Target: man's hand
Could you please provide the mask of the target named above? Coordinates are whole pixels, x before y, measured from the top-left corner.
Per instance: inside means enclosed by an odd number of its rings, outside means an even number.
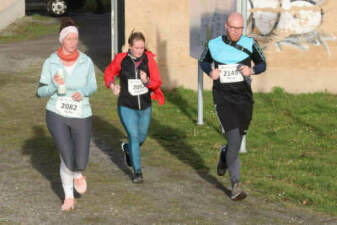
[[[244,65],[240,65],[239,70],[243,76],[248,76],[254,74],[254,72],[252,68],[248,66]]]
[[[214,80],[218,80],[220,76],[221,71],[218,69],[214,69],[210,72],[209,76]]]

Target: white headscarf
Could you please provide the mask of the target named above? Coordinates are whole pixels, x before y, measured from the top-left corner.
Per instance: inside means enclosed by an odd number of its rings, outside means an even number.
[[[59,41],[62,45],[63,42],[63,39],[70,33],[76,33],[78,35],[79,33],[78,28],[74,26],[68,26],[64,28],[63,28],[60,33],[59,36]]]

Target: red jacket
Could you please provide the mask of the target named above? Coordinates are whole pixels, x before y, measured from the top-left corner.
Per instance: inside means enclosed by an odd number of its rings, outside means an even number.
[[[165,100],[163,92],[160,89],[161,84],[162,84],[160,76],[160,73],[157,64],[154,59],[155,55],[155,54],[149,51],[145,51],[145,53],[148,59],[149,80],[149,84],[146,86],[151,92],[151,99],[157,100],[160,105],[164,104]],[[111,83],[114,83],[115,76],[120,76],[121,66],[123,59],[128,55],[127,51],[122,53],[117,53],[113,60],[106,69],[104,75],[105,83],[108,89],[109,88],[110,88]]]

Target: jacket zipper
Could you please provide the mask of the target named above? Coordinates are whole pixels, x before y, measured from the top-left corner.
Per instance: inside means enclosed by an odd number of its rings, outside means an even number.
[[[138,93],[137,97],[139,110],[141,110],[141,105],[140,96]],[[137,69],[135,63],[133,62],[134,63],[135,71],[135,79],[137,79],[137,72],[138,74]]]

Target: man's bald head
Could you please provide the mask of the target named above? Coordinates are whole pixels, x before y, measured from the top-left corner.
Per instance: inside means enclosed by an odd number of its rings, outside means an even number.
[[[231,24],[233,23],[237,23],[242,24],[242,27],[244,22],[243,16],[239,13],[235,12],[236,13],[232,13],[228,15],[227,19],[227,23]]]
[[[227,32],[227,36],[230,40],[235,41],[235,42],[239,40],[243,32],[244,20],[241,14],[236,12],[228,15],[226,23],[225,22],[225,27]]]

